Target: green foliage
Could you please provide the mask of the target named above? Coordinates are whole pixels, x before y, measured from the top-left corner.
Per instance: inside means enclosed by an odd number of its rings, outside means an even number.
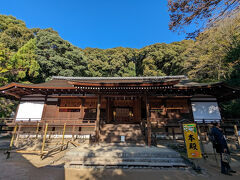
[[[135,76],[136,74],[135,64],[137,57],[137,53],[135,49],[126,48],[118,47],[119,48],[108,49],[104,50],[95,48],[87,48],[83,50],[84,53],[87,58],[88,64],[89,73],[88,75],[93,77],[98,76],[105,76],[103,77],[112,76]]]
[[[184,67],[187,73],[190,78],[195,80],[208,82],[221,81],[226,81],[230,80],[233,73],[237,71],[238,58],[239,36],[238,32],[240,31],[240,15],[234,17],[236,18],[231,17],[218,22],[213,27],[206,30],[197,37],[192,47],[188,49],[186,54],[188,58],[185,62]]]
[[[67,41],[63,40],[58,34],[58,33],[50,29],[46,29],[44,30],[40,30],[36,32],[36,43],[37,51],[36,49],[37,60],[41,68],[40,72],[42,81],[44,81],[50,77],[59,75],[60,76],[87,76],[87,63],[86,59],[80,49],[72,45]]]
[[[40,67],[37,61],[36,60],[37,56],[36,55],[36,39],[31,39],[23,46],[19,49],[17,53],[14,54],[9,63],[14,70],[14,72],[11,77],[13,81],[27,81],[34,82],[34,79],[38,78]]]
[[[240,116],[239,108],[240,106],[240,99],[236,99],[228,102],[220,103],[221,110],[223,117],[228,118],[239,118]]]
[[[2,43],[4,44],[6,48],[8,48],[13,51],[16,51],[21,47],[28,41],[32,38],[34,38],[33,32],[29,29],[28,29],[23,21],[19,20],[12,16],[0,15],[0,43]]]
[[[13,68],[9,65],[9,61],[11,57],[11,54],[9,49],[4,47],[4,46],[1,42],[0,45],[0,86],[1,86],[7,83],[8,81],[8,77],[10,72],[9,71]]]
[[[15,110],[17,105],[17,102],[12,100],[10,100],[3,98],[0,97],[0,118],[8,117],[12,117],[14,115],[14,111],[12,110]]]
[[[138,66],[139,70],[137,71],[140,75],[147,76],[154,76],[171,75],[175,75],[184,74],[185,72],[183,71],[184,67],[183,67],[185,59],[185,55],[184,53],[187,49],[189,47],[193,44],[193,40],[183,40],[185,41],[171,43],[171,44],[160,43],[148,46],[140,50],[139,54]]]

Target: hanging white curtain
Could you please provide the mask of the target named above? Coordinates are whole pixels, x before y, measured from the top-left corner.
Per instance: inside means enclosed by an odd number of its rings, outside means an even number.
[[[17,114],[16,119],[16,121],[30,121],[28,120],[35,121],[39,121],[41,120],[44,104],[44,102],[20,102],[20,103]]]
[[[219,122],[221,120],[221,116],[219,110],[217,102],[192,102],[192,109],[195,123],[196,122],[203,122],[203,119],[206,123],[215,122]]]

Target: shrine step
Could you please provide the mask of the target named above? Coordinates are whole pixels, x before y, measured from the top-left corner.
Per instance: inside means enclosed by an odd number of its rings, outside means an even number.
[[[133,130],[137,129],[136,130],[140,129],[140,128],[139,124],[105,124],[102,129],[103,130],[127,130],[131,129]]]
[[[182,162],[176,162],[175,160],[166,162],[162,161],[158,162],[143,162],[145,161],[135,162],[136,161],[131,162],[123,161],[125,162],[119,161],[110,161],[110,160],[106,162],[105,160],[99,161],[95,161],[96,160],[92,161],[72,161],[68,163],[68,167],[73,168],[84,166],[135,166],[152,167],[186,167],[186,164]]]
[[[184,161],[180,156],[180,154],[173,150],[167,148],[163,146],[159,147],[150,147],[142,146],[144,147],[128,146],[111,146],[108,144],[101,144],[96,146],[77,147],[67,152],[64,158],[67,161],[66,166],[76,168],[83,166],[133,166],[156,167],[185,167],[187,166]]]
[[[133,130],[135,131],[129,130],[101,130],[101,135],[109,134],[114,135],[124,135],[122,134],[131,135],[142,135],[142,133],[140,129],[138,130]]]
[[[139,138],[133,137],[135,138],[131,137],[126,137],[125,135],[125,139],[122,139],[121,136],[113,136],[111,137],[101,137],[100,140],[101,143],[123,143],[134,144],[132,145],[137,144],[145,144],[145,139],[142,137],[137,137]]]
[[[131,144],[144,144],[145,142],[145,138],[142,134],[139,124],[116,124],[118,125],[112,124],[107,124],[101,129],[100,138],[100,142],[111,143],[118,143],[125,142]]]

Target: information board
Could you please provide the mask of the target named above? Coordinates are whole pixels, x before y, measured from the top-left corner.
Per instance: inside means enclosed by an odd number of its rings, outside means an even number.
[[[197,131],[196,124],[183,124],[183,126],[185,141],[187,150],[188,158],[202,158],[201,150],[200,147],[198,137]]]

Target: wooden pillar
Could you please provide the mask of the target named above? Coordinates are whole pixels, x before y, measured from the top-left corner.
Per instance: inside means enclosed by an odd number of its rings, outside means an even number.
[[[83,120],[84,116],[84,109],[85,99],[82,99],[80,110],[80,119]]]
[[[16,123],[16,120],[19,108],[21,100],[20,98],[19,103],[17,106],[16,112],[14,118],[14,123]]]
[[[41,118],[40,122],[41,121],[45,118],[45,117],[47,106],[47,94],[45,97],[43,110]]]
[[[95,128],[97,128],[95,130],[96,134],[96,138],[97,142],[99,142],[100,130],[100,109],[101,101],[101,97],[99,94],[98,98],[97,107],[97,111],[96,124]]]
[[[238,144],[240,147],[240,137],[238,133],[238,130],[237,125],[234,125],[234,132],[237,139]]]
[[[141,100],[141,96],[139,97],[138,98],[138,103],[137,101],[138,107],[138,122],[141,122],[142,121],[141,112],[141,102],[142,104]]]
[[[173,142],[175,140],[176,140],[175,134],[175,130],[173,126],[172,129]]]
[[[192,109],[191,99],[189,97],[188,102],[189,114],[191,119],[188,120],[192,120],[194,122],[193,110]]]
[[[113,102],[109,96],[109,123],[112,123],[113,117]]]
[[[20,135],[20,133],[22,126],[20,123],[18,130],[16,140],[17,143]]]
[[[150,111],[149,113],[150,108],[149,104],[148,97],[146,97],[146,108],[147,122],[147,140],[148,146],[151,146],[151,128],[150,115]]]
[[[63,117],[59,117],[59,112],[62,99],[58,98],[57,106],[55,114],[55,118],[58,120],[62,118]]]
[[[10,145],[10,150],[11,150],[13,145],[14,139],[16,134],[17,128],[18,125],[16,124],[13,131],[11,140]]]
[[[41,123],[37,122],[36,135],[36,139],[38,139],[39,129],[40,124]]]
[[[74,141],[75,131],[75,125],[73,125],[72,128],[72,141]]]
[[[137,99],[140,99],[136,96],[135,98],[134,96],[133,105],[133,117],[134,123],[139,122],[139,100]]]
[[[110,101],[108,96],[107,99],[107,108],[106,106],[107,110],[107,123],[111,122],[110,121]]]
[[[202,150],[202,155],[206,154],[205,153],[205,151],[202,138],[201,134],[201,130],[199,125],[197,123],[196,126],[199,138],[200,142],[200,146]]]
[[[65,136],[66,128],[66,123],[64,123],[63,131],[62,138],[62,146],[64,143]]]
[[[41,132],[43,138],[44,135],[45,129],[45,122],[43,122],[42,127],[42,134]]]
[[[45,145],[46,138],[48,126],[48,123],[46,123],[46,126],[44,132],[43,141],[41,151],[41,155],[43,155],[43,153]]]

